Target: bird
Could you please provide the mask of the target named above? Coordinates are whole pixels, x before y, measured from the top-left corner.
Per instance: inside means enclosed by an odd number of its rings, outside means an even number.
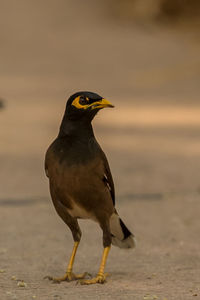
[[[45,169],[46,175],[49,179],[49,186],[51,198],[56,211],[61,218],[68,226],[73,236],[74,244],[72,252],[66,272],[63,277],[57,278],[50,276],[45,277],[55,282],[78,280],[82,284],[88,285],[98,283],[105,283],[107,275],[104,271],[108,255],[112,244],[121,248],[134,248],[135,244],[135,237],[120,218],[115,207],[115,191],[114,184],[108,161],[105,154],[98,143],[95,137],[92,125],[92,121],[97,113],[104,108],[110,108],[114,107],[109,101],[95,93],[86,91],[80,91],[70,96],[68,100],[57,138],[53,141],[47,150],[45,157]],[[81,237],[81,230],[78,223],[78,219],[89,219],[98,223],[102,230],[103,234],[103,253],[98,273],[95,277],[88,279],[88,273],[80,274],[74,274],[73,269],[74,260]]]

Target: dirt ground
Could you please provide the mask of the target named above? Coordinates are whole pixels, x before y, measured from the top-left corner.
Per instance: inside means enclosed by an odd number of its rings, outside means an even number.
[[[65,282],[57,285],[43,279],[45,275],[51,275],[58,276],[63,274],[72,246],[71,234],[56,216],[54,210],[47,199],[28,201],[26,203],[18,201],[13,204],[4,203],[1,207],[1,227],[5,228],[1,234],[1,246],[0,250],[1,264],[0,284],[1,288],[1,299],[116,299],[191,299],[200,294],[200,285],[199,280],[200,276],[199,227],[199,194],[190,193],[186,195],[165,195],[160,199],[140,199],[128,200],[124,199],[117,206],[120,213],[136,234],[138,242],[137,248],[133,251],[127,251],[112,247],[106,269],[110,274],[107,283],[103,285],[85,286],[78,285],[74,282],[69,283]],[[75,272],[82,272],[86,271],[94,275],[97,270],[102,249],[101,242],[101,232],[96,224],[82,221],[80,222],[83,233],[83,238],[77,256],[75,267]],[[24,280],[26,287],[17,287],[18,280]]]
[[[0,111],[0,294],[0,300],[114,299],[133,299],[184,300],[200,298],[200,224],[199,220],[200,204],[200,185],[199,181],[200,163],[199,117],[200,111],[199,96],[200,92],[199,77],[200,64],[199,55],[200,44],[196,30],[189,34],[187,30],[178,33],[172,28],[156,28],[149,26],[124,26],[120,23],[115,24],[98,1],[72,1],[25,1],[11,2],[1,0],[0,21],[1,54],[0,59],[0,98],[4,99],[5,108]],[[43,168],[45,150],[57,134],[67,96],[80,89],[95,91],[108,98],[116,108],[101,111],[94,121],[95,133],[109,160],[115,183],[117,208],[121,217],[134,233],[137,240],[137,249],[128,251],[112,247],[106,268],[110,275],[105,285],[81,286],[74,282],[54,284],[42,278],[47,275],[60,276],[65,271],[73,243],[70,231],[56,214],[50,199],[47,180]],[[75,272],[90,272],[93,276],[97,272],[102,251],[102,232],[93,221],[80,221],[83,236],[75,263]],[[19,286],[23,280],[25,286]]]

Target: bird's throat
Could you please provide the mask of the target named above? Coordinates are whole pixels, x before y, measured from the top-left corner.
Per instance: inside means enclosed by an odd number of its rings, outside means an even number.
[[[70,120],[65,117],[67,116],[64,116],[61,124],[59,133],[58,137],[71,136],[82,138],[93,137],[94,135],[94,134],[91,122],[86,120]]]

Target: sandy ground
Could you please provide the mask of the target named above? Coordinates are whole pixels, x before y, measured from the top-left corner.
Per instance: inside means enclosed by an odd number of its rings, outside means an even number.
[[[0,253],[0,273],[1,299],[108,299],[189,299],[200,296],[200,268],[199,211],[200,207],[199,196],[199,173],[200,167],[199,156],[200,144],[198,140],[198,119],[194,119],[191,127],[188,114],[178,125],[172,123],[171,114],[166,114],[166,107],[155,108],[152,122],[150,117],[148,124],[145,115],[146,107],[136,106],[132,108],[132,117],[136,116],[132,125],[128,118],[120,122],[115,122],[115,113],[124,114],[124,107],[100,112],[94,123],[98,139],[107,153],[114,176],[117,193],[117,210],[135,234],[138,242],[136,250],[125,251],[112,246],[106,269],[111,275],[105,285],[83,286],[65,282],[57,285],[43,279],[45,275],[62,275],[66,267],[73,243],[70,232],[55,213],[48,194],[48,184],[43,171],[43,154],[48,144],[57,131],[58,124],[62,113],[63,105],[60,105],[53,119],[48,118],[56,110],[57,104],[52,102],[46,110],[45,102],[39,107],[35,104],[28,106],[34,114],[22,120],[16,116],[22,109],[26,110],[26,102],[14,104],[8,110],[2,111],[2,123],[7,129],[6,133],[1,130],[1,138],[4,142],[1,155],[1,180],[2,184],[0,204],[1,208],[0,229],[1,238]],[[93,275],[97,272],[102,250],[102,240],[101,231],[93,221],[80,221],[83,236],[75,265],[75,272],[87,271]],[[15,140],[8,138],[7,133],[14,129],[20,132],[20,140],[15,136]],[[18,287],[18,280],[23,280],[27,287]],[[42,114],[43,118],[39,125],[35,124],[35,120],[40,119]],[[24,124],[28,124],[29,131],[23,130]],[[154,113],[159,109],[159,117]],[[194,114],[200,108],[194,108]]]
[[[200,209],[199,194],[200,150],[199,133],[200,127],[199,114],[200,110],[199,99],[200,90],[199,79],[199,36],[195,29],[189,34],[186,30],[178,33],[172,28],[155,29],[151,26],[128,26],[114,21],[100,1],[45,0],[41,1],[1,1],[0,18],[0,83],[0,98],[5,99],[5,109],[0,112],[0,300],[106,299],[145,299],[174,300],[200,298],[200,233],[199,213]],[[63,275],[73,244],[71,234],[56,214],[50,200],[47,181],[43,168],[44,154],[51,141],[55,138],[64,109],[66,96],[79,89],[97,91],[116,105],[115,109],[102,111],[94,121],[95,133],[109,160],[115,182],[117,198],[117,208],[121,216],[136,236],[138,243],[135,251],[125,251],[112,247],[106,269],[111,275],[105,285],[83,286],[65,282],[57,286],[42,278],[46,275]],[[93,275],[97,272],[102,250],[102,240],[101,231],[96,224],[89,221],[80,221],[83,236],[75,265],[75,272],[87,271]],[[20,279],[26,283],[25,287],[17,286]]]
[[[120,213],[135,233],[139,242],[136,250],[127,251],[112,247],[106,269],[111,275],[105,285],[84,286],[76,285],[75,281],[70,283],[64,282],[57,285],[43,279],[45,275],[51,275],[58,276],[63,274],[72,246],[71,234],[56,216],[54,211],[47,198],[40,201],[14,202],[16,204],[5,202],[1,206],[1,226],[4,230],[1,234],[1,246],[0,251],[2,272],[0,275],[1,299],[116,299],[190,299],[197,294],[199,299],[200,287],[199,280],[200,276],[199,229],[199,194],[191,193],[187,195],[166,195],[161,199],[136,199],[131,201],[124,199],[117,206]],[[83,234],[82,242],[78,251],[75,267],[75,272],[82,272],[86,271],[94,275],[97,270],[101,253],[101,231],[95,223],[80,221]],[[23,280],[27,284],[26,288],[17,286],[18,280]],[[12,280],[13,275],[16,280]]]

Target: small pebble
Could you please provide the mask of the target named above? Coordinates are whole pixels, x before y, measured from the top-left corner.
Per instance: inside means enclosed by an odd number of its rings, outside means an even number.
[[[142,298],[145,300],[154,300],[158,299],[158,296],[157,295],[153,295],[147,294]]]
[[[61,296],[56,294],[55,296],[54,294],[54,298],[57,300],[62,299]]]
[[[23,281],[19,281],[17,284],[18,287],[26,287],[28,285]]]
[[[5,273],[5,270],[4,269],[0,269],[0,273]]]

